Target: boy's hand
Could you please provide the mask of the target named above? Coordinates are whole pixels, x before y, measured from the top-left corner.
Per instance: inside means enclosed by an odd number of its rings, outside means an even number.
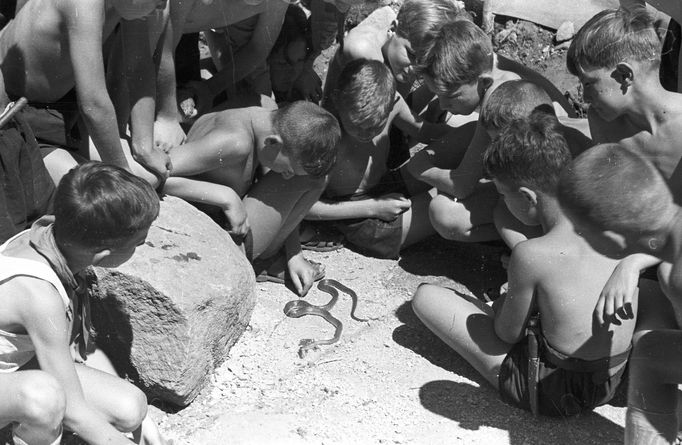
[[[223,211],[227,219],[228,233],[235,238],[240,239],[246,236],[250,230],[250,226],[244,205],[241,201],[236,201],[238,202]]]
[[[305,100],[317,103],[321,100],[323,92],[322,89],[322,83],[319,77],[312,68],[306,66],[294,83],[294,89],[298,91]]]
[[[288,273],[296,291],[301,297],[304,297],[313,285],[315,280],[320,273],[324,273],[324,266],[320,265],[316,266],[312,264],[304,258],[303,254],[300,251],[299,253],[291,257],[287,262]]]
[[[638,292],[639,270],[631,267],[621,261],[616,267],[602,290],[594,311],[594,315],[600,325],[611,323],[615,325],[621,325],[620,319],[625,320],[634,318],[634,314],[632,308],[632,302]]]
[[[155,175],[160,184],[163,184],[168,177],[169,177],[172,170],[172,164],[169,155],[163,151],[156,149],[149,150],[133,152],[133,158],[143,167]]]
[[[154,123],[154,139],[156,148],[168,153],[173,147],[180,145],[185,141],[186,134],[178,122],[171,119],[165,119],[161,118],[156,120]]]
[[[374,217],[389,222],[394,220],[401,214],[410,209],[411,205],[411,201],[399,193],[391,193],[375,199],[376,203],[376,207]]]

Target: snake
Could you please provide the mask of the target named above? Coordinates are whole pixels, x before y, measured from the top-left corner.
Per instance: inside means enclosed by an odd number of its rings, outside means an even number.
[[[338,290],[350,296],[352,301],[350,317],[357,321],[367,321],[367,319],[356,317],[355,312],[357,307],[358,299],[357,294],[351,289],[333,279],[325,279],[318,282],[318,289],[331,295],[330,301],[324,305],[314,305],[302,299],[289,301],[284,307],[284,312],[286,316],[293,318],[299,318],[303,316],[310,315],[318,316],[324,319],[336,329],[333,338],[323,340],[301,339],[299,345],[299,356],[302,358],[309,351],[323,345],[329,345],[338,342],[341,336],[343,328],[342,322],[336,318],[329,312],[334,306],[338,300],[339,296]]]

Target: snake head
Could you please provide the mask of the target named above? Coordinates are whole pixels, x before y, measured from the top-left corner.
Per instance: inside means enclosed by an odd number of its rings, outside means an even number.
[[[299,342],[299,350],[298,354],[301,359],[305,358],[308,353],[313,350],[318,350],[319,348],[316,343],[313,339],[301,339]]]

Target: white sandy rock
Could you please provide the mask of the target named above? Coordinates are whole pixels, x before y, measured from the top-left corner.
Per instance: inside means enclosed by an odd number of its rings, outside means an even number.
[[[93,268],[91,288],[93,305],[92,310],[98,345],[110,355],[116,366],[144,389],[150,401],[156,399],[183,406],[192,401],[217,366],[224,361],[229,350],[248,325],[255,302],[255,278],[251,266],[226,232],[205,215],[178,198],[166,197],[162,202],[160,215],[151,228],[145,244],[139,247],[131,260],[117,269]]]
[[[555,38],[556,43],[560,43],[565,42],[570,40],[574,37],[575,33],[575,27],[573,22],[569,21],[564,21],[557,30]]]

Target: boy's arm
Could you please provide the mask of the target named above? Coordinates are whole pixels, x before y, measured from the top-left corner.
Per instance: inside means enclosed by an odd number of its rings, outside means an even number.
[[[228,233],[237,237],[243,237],[248,233],[250,226],[244,205],[238,194],[231,188],[220,184],[180,177],[169,177],[164,187],[164,192],[170,195],[176,196],[185,200],[215,206],[222,209],[228,221]]]
[[[79,107],[89,133],[100,155],[102,161],[114,164],[130,170],[121,145],[114,108],[106,87],[102,49],[102,38],[105,6],[103,1],[68,0],[62,12],[68,35],[69,49]]]
[[[64,419],[64,425],[67,429],[76,433],[89,444],[132,444],[128,439],[108,422],[100,411],[87,403],[74,365],[69,346],[69,325],[66,320],[64,304],[59,294],[51,284],[43,280],[27,277],[13,279],[17,286],[14,290],[20,293],[26,303],[21,306],[19,316],[34,346],[39,364],[41,369],[57,379],[66,395],[66,409]],[[88,389],[96,392],[97,387]]]
[[[494,324],[495,332],[500,339],[510,344],[515,344],[523,338],[528,320],[535,306],[535,295],[537,267],[538,263],[535,254],[526,241],[517,245],[513,250],[508,268],[508,291],[500,309],[495,314]]]
[[[439,124],[427,122],[416,116],[409,108],[407,104],[400,94],[396,92],[397,100],[394,108],[397,112],[393,122],[400,130],[422,143],[429,143],[438,140],[447,134],[451,127],[445,124]]]
[[[303,298],[313,285],[315,280],[315,269],[311,263],[303,257],[300,241],[298,227],[290,233],[285,241],[284,246],[287,262],[287,270],[297,292]]]
[[[277,1],[279,2],[267,2],[264,12],[259,15],[257,24],[248,43],[231,57],[221,61],[223,65],[220,71],[204,83],[211,99],[224,90],[233,88],[236,83],[251,73],[258,65],[266,60],[280,32],[288,4],[288,2]],[[202,111],[211,105],[206,103],[207,99],[205,95],[199,102],[198,107]],[[223,51],[231,56],[231,51]]]
[[[626,257],[620,261],[606,283],[602,291],[595,307],[594,314],[600,324],[611,323],[615,325],[620,325],[622,320],[632,319],[635,315],[632,309],[632,303],[638,290],[637,288],[641,272],[645,269],[661,263],[661,259],[645,254],[634,254]]]
[[[131,153],[134,159],[145,168],[155,174],[161,183],[167,178],[172,167],[169,156],[164,152],[155,148],[154,143],[154,122],[156,87],[154,66],[149,43],[147,23],[145,19],[131,20],[122,20],[120,25],[123,53],[125,60],[127,86],[129,91],[131,139]]]
[[[469,196],[473,191],[479,181],[483,176],[482,153],[491,140],[479,122],[476,127],[473,138],[466,149],[461,162],[455,169],[440,168],[435,163],[438,149],[453,149],[451,145],[446,148],[446,144],[452,144],[456,146],[456,141],[448,141],[447,136],[436,144],[432,149],[427,148],[420,151],[411,158],[407,165],[408,171],[416,178],[436,188],[440,191],[461,200]]]
[[[321,199],[312,206],[306,218],[309,220],[338,220],[356,218],[377,218],[386,221],[392,221],[411,207],[411,201],[398,193],[392,193],[376,198],[370,198],[352,201],[334,201]]]

